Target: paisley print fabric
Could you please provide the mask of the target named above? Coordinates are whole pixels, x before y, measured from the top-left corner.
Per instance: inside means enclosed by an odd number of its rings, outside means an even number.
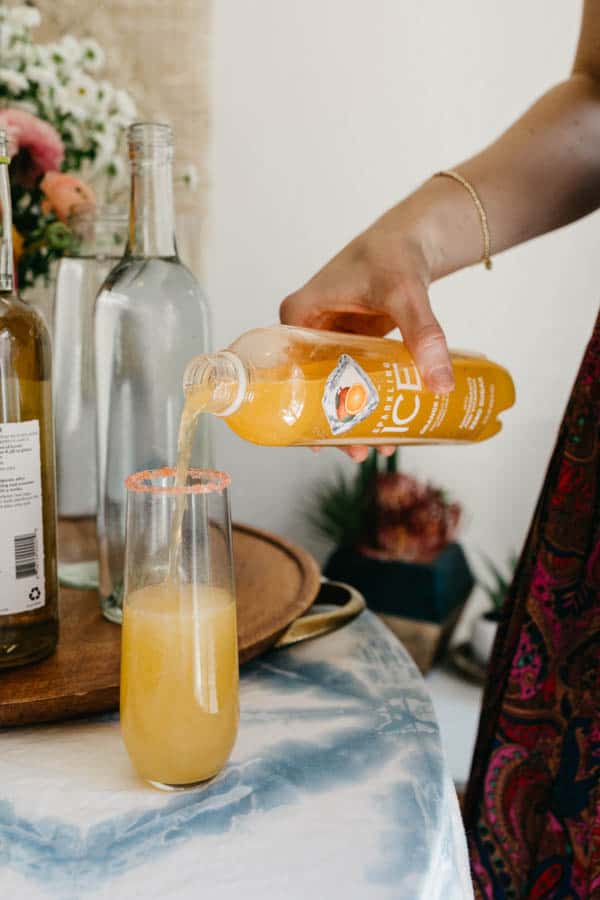
[[[576,379],[525,547],[505,606],[492,658],[465,808],[475,894],[480,898],[571,898],[600,898],[600,316]]]

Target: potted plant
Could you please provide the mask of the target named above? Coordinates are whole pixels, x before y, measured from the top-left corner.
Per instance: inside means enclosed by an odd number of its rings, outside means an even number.
[[[445,645],[474,581],[461,546],[455,541],[462,512],[459,504],[448,499],[443,490],[398,470],[398,453],[388,458],[382,470],[379,455],[374,450],[350,480],[340,473],[334,482],[321,487],[317,494],[309,519],[317,532],[335,543],[337,547],[324,566],[324,575],[351,584],[363,594],[369,607],[379,614],[409,648],[422,671],[426,671]]]
[[[478,583],[484,590],[489,600],[490,608],[475,620],[471,636],[471,650],[476,660],[483,666],[487,666],[491,655],[503,606],[514,572],[518,558],[515,554],[511,554],[507,562],[507,573],[502,572],[488,557],[482,557],[488,570],[488,576],[486,580],[478,579]]]

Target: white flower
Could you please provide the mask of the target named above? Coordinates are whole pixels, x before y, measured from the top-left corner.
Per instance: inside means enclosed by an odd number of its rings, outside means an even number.
[[[105,51],[93,38],[80,39],[71,34],[64,35],[56,42],[39,44],[32,39],[29,29],[36,27],[40,20],[39,11],[18,0],[22,5],[11,8],[5,5],[5,0],[0,0],[0,83],[9,95],[9,102],[38,116],[58,128],[68,151],[82,150],[87,154],[93,147],[95,159],[83,161],[83,171],[94,173],[106,184],[110,182],[111,192],[129,180],[123,152],[125,127],[137,118],[136,104],[130,94],[96,75],[105,64]],[[186,167],[183,179],[191,189],[198,181],[195,167]],[[27,100],[17,99],[25,93]]]
[[[135,103],[130,95],[124,90],[119,89],[114,91],[113,102],[110,110],[110,114],[114,115],[120,119],[124,124],[128,124],[137,116],[137,111]]]
[[[183,167],[178,177],[191,192],[195,192],[197,190],[199,183],[199,175],[197,167],[192,162]]]
[[[105,80],[96,81],[95,102],[95,109],[96,115],[104,121],[107,117],[109,108],[113,105],[115,90],[111,83]]]
[[[36,64],[52,70],[56,74],[57,65],[53,57],[55,49],[55,44],[43,44],[41,45],[33,45],[35,49],[35,64]]]
[[[109,179],[111,191],[118,191],[129,183],[129,173],[128,168],[125,164],[123,151],[119,139],[120,133],[110,132],[100,133],[95,136],[97,143],[96,156],[91,166],[91,179]]]
[[[17,69],[21,63],[27,60],[28,55],[31,53],[32,44],[28,42],[24,39],[23,34],[13,28],[7,23],[0,23],[0,48],[1,50],[0,61],[6,68],[10,65]]]
[[[70,34],[65,34],[59,43],[63,54],[69,62],[75,62],[79,60],[81,56],[81,45],[77,38]]]
[[[60,83],[57,77],[55,70],[48,66],[37,63],[28,66],[25,73],[29,81],[35,82],[39,85],[50,87],[57,87]]]
[[[29,29],[34,28],[39,26],[41,22],[41,16],[38,10],[33,7],[22,5],[13,8],[9,10],[9,19],[14,25]]]
[[[48,45],[52,52],[52,57],[58,65],[68,68],[78,63],[81,57],[81,47],[79,42],[73,35],[67,34],[59,41],[51,45]]]
[[[33,95],[32,99],[39,106],[37,115],[55,125],[56,104],[55,97],[55,93],[58,88],[54,85],[39,85],[32,91]]]
[[[71,146],[81,149],[88,146],[88,131],[81,126],[78,122],[70,121],[63,126],[69,135],[69,142]]]
[[[70,115],[78,121],[85,121],[88,117],[88,111],[84,102],[73,93],[70,87],[60,86],[54,91],[54,104],[56,109],[63,115]]]
[[[104,50],[94,39],[88,38],[81,41],[82,64],[85,71],[92,72],[96,72],[102,69],[105,63],[106,57]]]
[[[20,93],[27,90],[29,86],[27,79],[23,74],[12,69],[3,67],[4,68],[0,68],[0,83],[5,84],[12,93]]]
[[[5,61],[10,50],[13,31],[8,24],[6,24],[0,17],[0,46],[1,58]],[[2,8],[0,5],[0,16],[2,13]]]
[[[22,42],[16,45],[18,51],[19,62],[26,66],[29,65],[37,64],[39,59],[39,55],[37,47],[33,43]]]
[[[95,105],[97,94],[97,86],[94,79],[82,72],[77,72],[66,85],[68,91],[89,109]]]
[[[64,85],[58,85],[55,91],[55,106],[64,115],[69,114],[79,121],[89,120],[94,114],[96,103],[97,88],[95,80],[80,72],[75,74],[73,78]]]

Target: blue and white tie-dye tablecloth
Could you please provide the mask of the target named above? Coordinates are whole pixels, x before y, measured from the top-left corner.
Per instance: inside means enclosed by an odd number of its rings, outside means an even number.
[[[465,842],[456,797],[443,759],[438,728],[424,683],[406,651],[368,611],[346,628],[321,639],[273,653],[244,668],[241,686],[242,727],[230,764],[214,781],[192,791],[168,794],[147,787],[135,776],[122,743],[116,716],[65,724],[4,731],[0,736],[0,881],[2,896],[28,900],[171,898],[178,900],[363,900],[464,900],[472,896]]]

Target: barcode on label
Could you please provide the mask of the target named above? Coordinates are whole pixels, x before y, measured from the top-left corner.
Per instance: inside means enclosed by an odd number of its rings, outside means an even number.
[[[15,536],[14,540],[15,562],[15,569],[16,579],[22,579],[37,576],[38,572],[37,565],[37,536],[34,531],[33,533]]]

